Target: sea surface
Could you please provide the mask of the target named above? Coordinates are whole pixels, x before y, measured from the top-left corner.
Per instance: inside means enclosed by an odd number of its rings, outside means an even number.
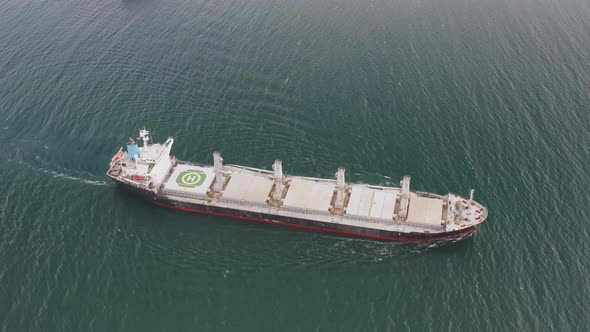
[[[0,12],[0,331],[590,331],[590,2],[586,0],[281,0],[104,0],[2,0]],[[412,189],[465,195],[474,187],[476,199],[489,208],[489,218],[474,237],[461,242],[423,245],[386,243],[191,214],[150,205],[118,188],[104,176],[111,156],[145,125],[159,142],[171,135],[177,139],[172,152],[180,159],[211,163],[213,150],[221,151],[226,162],[270,169],[274,159],[282,159],[286,174],[333,177],[338,166],[347,167],[347,181],[396,186],[403,175],[412,175]]]

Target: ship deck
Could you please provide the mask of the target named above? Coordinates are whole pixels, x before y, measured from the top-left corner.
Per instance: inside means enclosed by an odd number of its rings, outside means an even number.
[[[253,212],[307,219],[331,223],[338,223],[367,228],[403,232],[439,233],[468,228],[480,222],[476,217],[481,206],[477,204],[469,204],[460,197],[452,194],[445,196],[423,193],[412,193],[407,216],[402,222],[396,219],[396,202],[399,206],[400,188],[377,186],[362,184],[348,184],[346,206],[343,212],[339,215],[331,212],[336,185],[335,180],[296,176],[287,176],[285,180],[288,184],[281,204],[277,207],[269,204],[274,182],[273,173],[265,170],[233,165],[224,165],[225,185],[220,195],[213,198],[209,192],[215,177],[213,167],[194,163],[180,162],[173,167],[158,193],[171,199],[189,203],[204,204]],[[468,212],[461,215],[465,217],[457,220],[453,216],[453,206]],[[446,228],[440,224],[446,222]]]

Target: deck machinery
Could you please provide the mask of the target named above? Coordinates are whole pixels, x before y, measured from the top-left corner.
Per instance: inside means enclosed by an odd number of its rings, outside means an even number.
[[[214,165],[181,161],[170,155],[174,140],[171,136],[163,144],[150,142],[150,132],[144,129],[139,132],[140,148],[135,139],[130,139],[125,152],[122,147],[112,159],[107,175],[118,183],[158,205],[196,213],[208,214],[355,236],[394,241],[425,241],[449,238],[463,238],[477,230],[477,226],[487,218],[487,209],[473,199],[473,189],[468,199],[452,193],[445,195],[410,191],[410,176],[403,177],[399,187],[345,183],[345,168],[339,168],[334,179],[284,175],[280,159],[275,161],[271,171],[243,166],[224,164],[219,152],[213,153]]]

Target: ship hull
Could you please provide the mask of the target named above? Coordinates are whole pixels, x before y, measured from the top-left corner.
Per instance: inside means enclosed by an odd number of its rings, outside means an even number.
[[[398,232],[325,222],[315,220],[246,211],[217,206],[213,206],[205,204],[191,203],[173,200],[142,189],[136,188],[127,184],[115,181],[126,189],[157,205],[186,212],[231,218],[254,222],[258,222],[290,227],[337,234],[343,236],[367,238],[384,241],[407,242],[422,242],[455,239],[467,237],[472,234],[477,230],[477,226],[475,226],[451,232],[429,233],[410,233]]]

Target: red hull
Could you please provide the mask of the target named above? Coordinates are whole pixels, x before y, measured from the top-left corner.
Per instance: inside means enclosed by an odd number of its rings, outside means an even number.
[[[237,219],[278,225],[324,232],[349,236],[367,238],[385,241],[406,242],[429,242],[463,237],[472,234],[478,229],[476,226],[465,229],[459,232],[448,235],[434,236],[417,238],[407,237],[394,237],[370,234],[325,228],[316,226],[304,225],[268,219],[237,215],[206,210],[195,209],[186,207],[176,206],[156,201],[152,201],[156,204],[165,207],[187,212],[210,215],[232,218]]]

